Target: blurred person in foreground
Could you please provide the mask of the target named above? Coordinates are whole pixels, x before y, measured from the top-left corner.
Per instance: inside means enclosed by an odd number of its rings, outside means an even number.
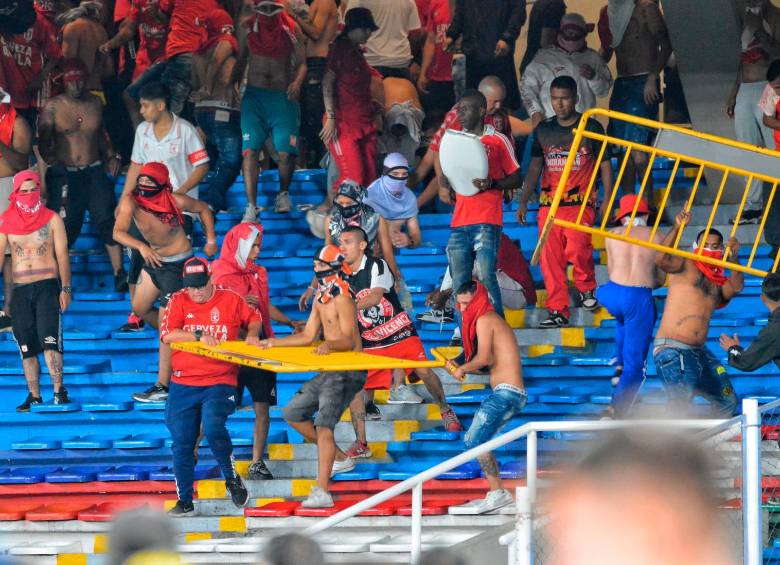
[[[145,564],[164,565],[181,562],[179,556],[175,553],[176,531],[170,519],[161,512],[146,507],[142,507],[137,509],[117,514],[109,531],[109,549],[107,565]]]
[[[299,534],[291,533],[277,536],[270,540],[263,550],[260,561],[260,565],[321,565],[325,563],[323,553],[316,541]]]
[[[727,544],[720,519],[708,461],[704,452],[684,438],[655,431],[613,432],[604,443],[591,450],[575,468],[565,474],[543,503],[552,518],[547,532],[552,554],[549,562],[553,565],[689,565],[693,564],[728,565],[736,563]]]

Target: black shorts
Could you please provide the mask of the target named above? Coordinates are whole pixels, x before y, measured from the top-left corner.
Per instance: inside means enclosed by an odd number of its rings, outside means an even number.
[[[59,306],[60,284],[57,279],[47,279],[27,284],[15,285],[11,305],[13,314],[12,321],[12,328],[13,334],[23,358],[33,358],[45,350],[52,350],[62,353],[62,335],[60,305]]]
[[[128,248],[129,260],[129,264],[127,276],[127,280],[128,284],[133,285],[137,284],[145,263],[143,258],[139,251],[133,248]],[[138,229],[134,221],[132,221],[127,233],[131,236],[148,245],[148,243]],[[190,240],[194,226],[191,216],[184,214],[184,230]]]
[[[253,403],[265,403],[271,406],[277,406],[277,376],[275,372],[244,366],[239,369],[238,378],[237,398],[239,402],[243,395],[244,389],[248,389]]]
[[[155,267],[148,265],[144,265],[143,269],[150,277],[154,285],[160,292],[160,303],[161,307],[165,307],[172,294],[179,291],[183,288],[183,269],[184,263],[193,256],[190,255],[177,261],[169,262],[164,262],[161,267]]]

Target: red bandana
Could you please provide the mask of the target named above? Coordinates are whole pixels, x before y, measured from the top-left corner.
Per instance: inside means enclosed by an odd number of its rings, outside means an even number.
[[[253,54],[266,57],[281,59],[288,56],[297,42],[295,35],[296,23],[286,12],[281,12],[273,16],[265,16],[257,13],[247,21],[245,25],[250,28],[250,32],[247,36],[249,46]]]
[[[466,361],[470,361],[476,352],[476,335],[477,333],[476,328],[478,319],[487,313],[494,311],[486,289],[481,283],[477,283],[477,289],[470,304],[462,311],[462,341]]]
[[[728,279],[725,277],[723,268],[698,261],[694,261],[695,266],[699,269],[706,278],[718,286],[723,286]],[[722,259],[724,255],[724,252],[720,250],[715,250],[701,249],[701,255],[703,256],[716,259]],[[696,248],[693,253],[698,253],[700,249]]]
[[[231,45],[234,54],[238,52],[238,46],[236,38],[234,35],[234,25],[232,17],[224,10],[219,8],[210,12],[206,17],[204,23],[207,33],[207,39],[203,46],[198,50],[198,54],[203,54],[215,45],[222,41],[227,41]]]
[[[212,263],[211,274],[214,283],[230,289],[243,295],[253,295],[259,297],[259,309],[262,317],[263,337],[269,338],[274,336],[271,324],[269,304],[270,304],[267,269],[246,260],[258,235],[262,244],[263,227],[259,224],[249,223],[240,223],[229,230],[223,241],[219,258]]]
[[[153,179],[161,189],[156,194],[149,196],[142,195],[138,186],[131,194],[139,207],[152,214],[162,223],[173,226],[183,225],[184,221],[183,215],[179,209],[173,196],[167,166],[158,162],[150,162],[142,166],[139,177],[146,176]]]
[[[0,233],[15,235],[27,235],[46,225],[54,214],[52,210],[47,209],[41,200],[41,186],[40,177],[37,172],[26,170],[15,174],[13,181],[13,192],[8,197],[10,204],[8,208],[0,217]],[[21,187],[27,180],[34,180],[38,189],[32,193],[20,194]]]
[[[17,114],[15,108],[9,103],[0,104],[0,143],[10,147],[12,143],[12,137],[14,125]]]

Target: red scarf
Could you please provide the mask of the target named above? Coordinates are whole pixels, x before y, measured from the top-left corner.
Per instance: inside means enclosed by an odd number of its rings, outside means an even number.
[[[697,261],[694,261],[695,266],[699,269],[706,278],[715,284],[722,287],[728,279],[724,274],[724,268]],[[722,259],[724,255],[723,251],[715,250],[701,249],[701,255],[703,256],[716,259]],[[693,253],[698,253],[700,248],[696,248]]]
[[[461,312],[462,316],[462,340],[465,357],[467,362],[471,360],[476,352],[477,338],[477,323],[478,319],[487,313],[494,311],[486,289],[481,283],[477,283],[477,289],[472,300],[466,308]]]
[[[139,207],[155,216],[159,221],[170,226],[183,225],[184,221],[183,215],[179,209],[173,196],[167,166],[158,162],[149,162],[142,167],[138,177],[145,176],[153,179],[163,189],[158,193],[150,198],[140,194],[137,187],[132,193],[135,202]]]
[[[0,143],[10,147],[12,143],[12,137],[14,125],[17,114],[15,108],[9,103],[0,104]]]
[[[270,310],[270,300],[268,282],[268,277],[266,269],[247,260],[250,251],[255,240],[259,235],[262,244],[263,227],[259,224],[249,223],[240,223],[232,228],[226,235],[223,242],[219,258],[212,263],[211,274],[214,283],[230,289],[242,295],[253,295],[259,298],[259,309],[262,318],[263,338],[269,338],[275,336],[271,327]]]
[[[238,52],[238,46],[236,38],[234,35],[234,29],[233,20],[229,14],[223,9],[216,9],[209,13],[204,22],[207,33],[207,39],[203,46],[198,50],[198,54],[202,54],[208,51],[212,47],[222,41],[227,41],[231,46],[234,54]]]
[[[10,205],[0,218],[0,233],[12,235],[27,235],[41,228],[49,222],[54,212],[45,207],[41,199],[41,186],[40,177],[37,172],[26,170],[15,175],[13,179],[13,191],[8,198]],[[25,194],[20,194],[21,185],[29,180],[35,181],[38,190]]]
[[[531,273],[527,262],[521,251],[504,232],[502,233],[497,261],[497,267],[513,280],[521,285],[523,290],[527,305],[535,305],[537,301],[535,289]]]
[[[245,26],[251,30],[247,37],[249,46],[253,54],[266,57],[281,59],[288,56],[297,42],[295,35],[296,23],[286,12],[281,12],[273,16],[265,16],[257,13],[246,21]]]

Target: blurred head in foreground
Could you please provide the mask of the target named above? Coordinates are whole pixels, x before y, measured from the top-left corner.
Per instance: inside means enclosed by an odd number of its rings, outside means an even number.
[[[270,540],[263,550],[260,565],[324,565],[324,557],[318,544],[313,540],[299,534],[284,534]]]
[[[178,534],[168,517],[163,513],[146,508],[142,508],[118,514],[112,525],[109,535],[109,565],[164,565],[180,563],[179,558],[175,552],[175,546]]]
[[[575,468],[562,476],[556,487],[549,493],[546,504],[550,514],[549,539],[553,565],[687,565],[698,563],[713,565],[735,565],[732,555],[738,548],[730,547],[722,527],[722,511],[718,511],[708,459],[701,449],[684,438],[655,430],[633,432],[615,432],[602,444],[591,450]]]
[[[446,548],[437,548],[423,553],[416,565],[467,565],[467,562],[453,551]]]

